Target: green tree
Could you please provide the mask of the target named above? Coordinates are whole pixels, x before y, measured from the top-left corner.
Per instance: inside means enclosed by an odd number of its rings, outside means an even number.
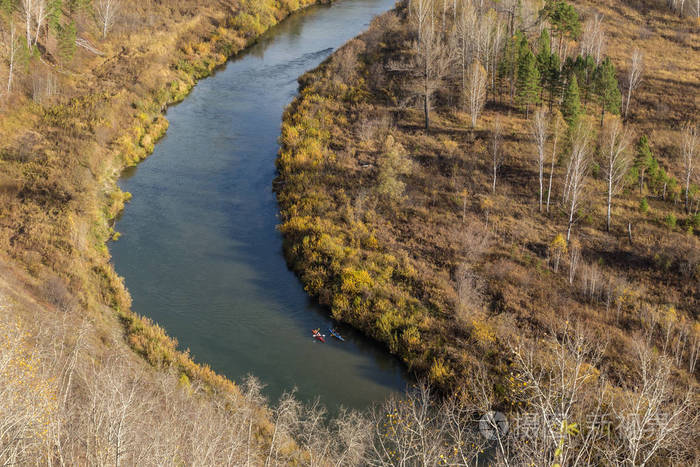
[[[579,119],[581,114],[581,108],[579,88],[576,76],[572,75],[569,81],[569,83],[564,94],[561,110],[563,116],[569,127],[573,127]]]
[[[594,78],[594,83],[593,87],[601,108],[601,126],[602,128],[605,112],[607,111],[613,114],[619,114],[621,105],[621,95],[615,72],[615,68],[609,58],[606,58],[595,71]]]
[[[508,87],[511,106],[513,103],[514,97],[518,63],[524,37],[521,31],[517,31],[514,35],[506,39],[500,61],[498,67],[498,75],[500,83],[506,83]]]
[[[552,0],[547,0],[541,13],[549,22],[553,31],[559,38],[558,55],[561,60],[564,39],[567,38],[575,39],[580,35],[581,27],[580,21],[577,13],[573,6],[562,0],[558,1]]]
[[[596,67],[593,57],[589,56],[584,56],[579,55],[575,58],[567,58],[563,68],[565,76],[576,75],[580,91],[583,95],[582,100],[584,108],[587,106],[588,98],[592,88]]]
[[[76,26],[73,20],[69,24],[60,26],[57,34],[59,55],[63,63],[66,63],[71,61],[74,55],[76,47],[75,43],[76,39]]]
[[[48,10],[48,14],[47,18],[48,24],[51,30],[58,32],[60,29],[60,21],[62,13],[63,5],[62,0],[50,0],[47,5]]]
[[[648,202],[646,198],[643,198],[640,200],[639,207],[640,212],[645,213],[647,213],[649,210],[649,206]]]
[[[0,12],[7,16],[8,16],[18,9],[18,0],[0,0]]]
[[[560,62],[558,56],[555,54],[551,54],[550,61],[546,76],[543,79],[546,88],[549,94],[549,107],[551,111],[555,102],[561,97],[563,89],[562,74],[560,70]]]
[[[526,51],[520,55],[518,66],[517,81],[516,85],[517,93],[517,100],[520,107],[525,110],[527,118],[529,116],[529,109],[531,105],[538,103],[541,90],[540,83],[540,74],[537,67],[537,62],[535,57],[532,52],[528,47]]]
[[[548,83],[553,54],[551,52],[551,46],[550,35],[547,30],[543,29],[536,43],[536,48],[537,52],[536,59],[536,65],[539,73],[541,90],[540,97],[541,102],[544,98],[544,93],[545,89],[548,89]]]
[[[536,43],[537,57],[536,55],[537,63],[537,67],[540,75],[544,77],[548,71],[550,65],[552,53],[551,52],[551,44],[549,32],[545,29],[543,29]]]
[[[71,17],[80,10],[87,8],[92,4],[92,0],[66,0],[66,5],[68,9],[69,13]]]
[[[649,145],[648,139],[646,135],[642,135],[639,139],[636,146],[635,168],[639,178],[639,192],[642,193],[646,172],[654,165],[654,158]]]

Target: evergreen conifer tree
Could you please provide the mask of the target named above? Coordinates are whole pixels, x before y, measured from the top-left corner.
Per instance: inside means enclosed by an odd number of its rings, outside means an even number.
[[[525,110],[527,116],[529,116],[529,110],[530,106],[539,102],[540,88],[540,75],[536,65],[536,59],[529,47],[520,55],[518,66],[517,81],[517,100],[520,107]]]
[[[580,94],[576,76],[575,74],[570,77],[569,83],[565,92],[562,104],[561,111],[564,118],[570,127],[574,126],[580,117],[581,111]]]
[[[595,71],[594,82],[594,90],[601,108],[601,126],[602,126],[605,113],[607,111],[613,114],[619,114],[621,105],[621,94],[619,90],[618,82],[615,73],[615,68],[609,58],[606,58]]]

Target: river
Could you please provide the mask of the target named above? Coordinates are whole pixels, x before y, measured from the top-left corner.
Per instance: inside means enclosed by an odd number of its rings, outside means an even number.
[[[340,406],[361,409],[405,388],[405,377],[401,364],[378,345],[346,327],[338,326],[347,341],[342,343],[328,336],[326,345],[311,339],[311,329],[320,327],[326,333],[333,324],[327,312],[311,301],[283,258],[281,235],[276,231],[278,208],[272,189],[282,112],[298,91],[297,77],[321,63],[332,51],[367,28],[372,17],[393,7],[393,0],[343,0],[331,6],[315,6],[290,17],[210,77],[201,81],[184,101],[166,111],[170,124],[167,136],[156,145],[154,153],[137,167],[126,170],[118,184],[134,196],[115,226],[124,235],[109,246],[117,272],[124,278],[133,299],[133,310],[156,321],[200,362],[237,381],[252,373],[266,385],[265,393],[273,402],[283,391],[297,388],[298,398],[308,401],[317,396],[333,413]]]

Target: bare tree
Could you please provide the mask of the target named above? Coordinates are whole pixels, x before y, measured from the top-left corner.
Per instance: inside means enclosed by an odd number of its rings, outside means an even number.
[[[517,396],[521,403],[532,411],[538,423],[536,432],[526,434],[527,438],[519,442],[516,450],[512,451],[514,465],[591,465],[590,457],[601,431],[595,429],[581,430],[577,422],[586,418],[594,419],[602,416],[602,390],[604,383],[595,367],[601,362],[604,346],[587,337],[581,328],[571,330],[565,327],[556,339],[552,339],[545,345],[534,346],[528,342],[519,342],[511,348],[514,363],[517,370],[514,375]]]
[[[294,393],[285,393],[280,400],[273,412],[272,417],[272,421],[274,425],[268,453],[265,463],[265,466],[273,465],[273,461],[276,461],[280,447],[280,440],[292,435],[299,420],[301,409],[301,405],[294,396]]]
[[[33,15],[35,28],[35,32],[33,41],[33,45],[36,45],[38,41],[40,32],[46,21],[48,17],[49,13],[48,6],[45,0],[34,0],[34,10]]]
[[[537,153],[539,190],[539,211],[542,212],[543,201],[545,150],[546,143],[548,136],[548,120],[547,111],[541,107],[535,112],[533,120],[530,123],[530,129],[537,149]]]
[[[630,388],[613,401],[612,407],[616,422],[616,434],[620,441],[605,454],[614,464],[632,466],[642,466],[655,463],[656,455],[661,451],[674,452],[685,443],[681,441],[686,433],[687,443],[692,444],[694,422],[690,418],[692,391],[688,390],[685,395],[674,398],[671,371],[672,364],[664,357],[654,356],[645,341],[637,345],[637,357],[638,367],[634,390]],[[671,460],[672,466],[678,464]]]
[[[472,128],[476,128],[476,123],[479,115],[483,109],[486,98],[487,72],[478,60],[474,60],[469,67],[468,76],[468,96],[469,110],[471,118]]]
[[[594,59],[597,66],[600,64],[604,50],[605,44],[605,35],[602,28],[603,16],[597,13],[584,23],[583,32],[580,44],[581,56],[591,55]]]
[[[626,77],[626,82],[625,82],[627,90],[626,94],[624,110],[624,117],[627,118],[630,103],[632,94],[637,88],[639,86],[643,72],[643,53],[636,47],[632,54],[632,55]]]
[[[405,399],[392,397],[381,407],[373,409],[371,416],[372,426],[374,430],[372,442],[365,463],[374,466],[404,466],[415,465],[428,466],[439,465],[449,447],[446,439],[450,417],[445,416],[443,406],[437,404],[427,384],[421,384],[408,392]]]
[[[553,114],[551,126],[552,126],[552,144],[551,159],[549,181],[547,195],[546,210],[549,214],[550,203],[551,197],[554,168],[557,157],[557,144],[560,137],[563,125],[561,115],[558,111]]]
[[[12,18],[10,18],[8,31],[6,40],[7,46],[8,73],[7,88],[6,87],[8,95],[12,90],[14,71],[18,51],[18,47],[16,33],[16,27]]]
[[[28,48],[34,46],[38,40],[39,33],[48,16],[48,10],[46,0],[21,0],[21,13],[25,23],[26,43]]]
[[[586,188],[586,178],[590,169],[590,139],[589,130],[583,123],[579,123],[574,133],[570,158],[567,171],[567,177],[564,189],[564,207],[568,218],[567,243],[570,239],[572,228],[579,217],[579,209],[581,208]]]
[[[501,121],[497,118],[494,123],[491,134],[490,150],[492,161],[492,192],[495,192],[498,173],[504,161],[504,153],[502,148],[503,134],[503,127]]]
[[[459,14],[456,18],[455,31],[457,38],[458,56],[461,69],[461,86],[462,94],[466,96],[468,87],[468,66],[472,61],[474,57],[473,48],[473,42],[474,31],[477,27],[476,22],[477,15],[475,9],[471,0],[464,0],[460,2],[461,7]],[[470,100],[466,98],[465,103]]]
[[[31,349],[26,338],[26,332],[16,324],[2,319],[0,323],[0,465],[21,465],[32,459],[42,458],[43,436],[44,430],[51,430],[55,420],[56,411],[55,404],[55,392],[50,382],[40,370],[40,356]],[[3,302],[5,297],[0,297]]]
[[[413,43],[411,49],[412,59],[409,65],[416,79],[414,94],[420,96],[423,103],[425,129],[430,130],[430,112],[433,95],[441,83],[449,66],[451,47],[446,47],[443,41],[443,36],[436,28],[434,14],[434,0],[413,0],[411,10],[411,22],[418,38]]]
[[[361,465],[365,459],[371,433],[367,428],[369,421],[363,416],[356,412],[341,408],[340,412],[333,422],[335,437],[335,445],[336,449],[334,465],[338,467],[346,465]]]
[[[115,23],[121,10],[121,4],[120,0],[96,0],[94,3],[94,11],[95,17],[101,29],[103,40],[106,36]]]
[[[35,5],[36,0],[21,0],[21,11],[25,24],[26,43],[28,47],[32,45],[32,22]]]
[[[495,100],[496,88],[496,79],[498,64],[503,44],[505,30],[503,24],[495,13],[495,11],[490,11],[484,18],[490,18],[493,25],[491,29],[491,33],[489,37],[487,67],[487,72],[489,72],[491,77],[491,87],[492,99]]]
[[[610,232],[611,216],[611,207],[613,197],[620,193],[624,185],[625,178],[630,168],[633,158],[631,153],[627,150],[630,143],[630,134],[628,129],[624,128],[619,118],[612,117],[606,120],[603,130],[602,135],[601,151],[604,158],[602,167],[604,176],[606,181],[607,213],[606,218],[606,230]]]
[[[569,251],[569,284],[572,286],[576,277],[576,273],[580,264],[581,258],[581,247],[579,242],[575,238],[570,242]]]
[[[696,124],[689,122],[684,125],[682,133],[682,159],[684,171],[685,187],[685,208],[687,213],[689,209],[689,196],[690,184],[694,169],[694,165],[696,161],[698,141],[698,128]]]
[[[675,12],[680,16],[682,17],[684,13],[685,5],[686,0],[667,0],[667,3],[670,9]]]

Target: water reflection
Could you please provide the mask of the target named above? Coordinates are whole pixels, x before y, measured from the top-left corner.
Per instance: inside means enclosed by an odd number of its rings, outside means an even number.
[[[116,227],[124,236],[110,247],[118,273],[124,276],[133,298],[133,310],[156,320],[200,361],[236,380],[252,372],[265,383],[271,399],[296,386],[300,397],[307,400],[317,396],[332,408],[343,405],[360,409],[403,388],[405,380],[401,365],[378,345],[346,327],[339,327],[347,342],[341,343],[329,337],[325,345],[312,340],[310,330],[335,326],[326,311],[308,299],[295,275],[288,269],[281,252],[282,239],[276,229],[278,208],[271,189],[282,111],[297,91],[296,77],[319,64],[337,47],[366,28],[373,16],[392,7],[392,0],[345,0],[330,7],[313,7],[293,17],[262,37],[256,45],[197,86],[184,102],[168,110],[170,126],[167,136],[157,145],[154,154],[136,168],[126,169],[119,184],[134,196]]]

